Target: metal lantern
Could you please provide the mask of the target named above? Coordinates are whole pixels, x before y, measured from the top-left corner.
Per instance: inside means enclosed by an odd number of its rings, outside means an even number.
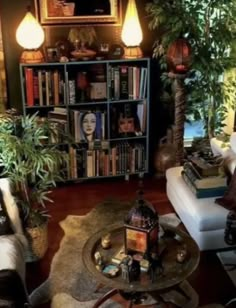
[[[135,205],[129,212],[125,220],[124,226],[125,238],[125,250],[126,254],[131,254],[140,253],[143,255],[150,255],[152,252],[157,251],[158,242],[158,238],[159,222],[158,215],[153,206],[149,203],[143,199],[143,193],[139,191],[139,195]]]
[[[167,51],[167,62],[171,71],[175,73],[182,74],[186,73],[189,69],[191,62],[191,47],[187,40],[183,38],[178,38],[180,39],[175,40],[169,47]]]

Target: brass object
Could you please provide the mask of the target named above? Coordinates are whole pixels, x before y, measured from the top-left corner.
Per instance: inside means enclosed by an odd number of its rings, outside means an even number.
[[[154,291],[161,292],[165,289],[175,287],[189,277],[199,264],[200,253],[197,245],[193,239],[184,232],[169,225],[161,224],[161,227],[166,231],[170,231],[174,236],[164,236],[159,239],[159,248],[164,245],[165,249],[162,254],[163,275],[159,275],[152,283],[148,272],[142,271],[138,280],[134,280],[130,283],[122,278],[122,273],[118,274],[118,276],[112,279],[105,276],[103,273],[96,269],[96,264],[94,259],[93,252],[98,251],[102,254],[104,260],[109,264],[112,258],[124,244],[124,227],[122,223],[111,225],[91,236],[85,244],[82,253],[83,261],[87,269],[97,281],[112,288],[123,290],[141,292],[147,292]],[[176,256],[180,247],[184,247],[185,244],[188,252],[188,256],[183,264],[176,262]],[[112,248],[104,250],[101,245],[101,238],[109,232],[111,234]]]
[[[101,245],[103,249],[109,249],[111,246],[111,235],[112,234],[109,233],[105,234],[103,237],[102,235],[101,241]]]
[[[181,263],[185,262],[185,261],[187,257],[187,251],[186,246],[179,248],[177,252],[176,258],[177,262]]]

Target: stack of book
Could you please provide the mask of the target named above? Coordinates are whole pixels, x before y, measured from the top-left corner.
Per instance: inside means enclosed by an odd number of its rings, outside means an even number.
[[[206,168],[201,173],[201,168],[198,168],[193,161],[188,161],[184,163],[183,169],[181,174],[183,179],[188,186],[197,198],[207,198],[221,196],[223,195],[227,188],[227,177],[223,174],[221,174],[217,170],[213,175],[211,170],[211,175],[207,175]]]

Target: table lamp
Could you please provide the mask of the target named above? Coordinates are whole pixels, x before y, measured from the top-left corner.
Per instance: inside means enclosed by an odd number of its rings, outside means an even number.
[[[159,222],[158,214],[152,205],[143,199],[143,192],[139,190],[138,194],[138,198],[136,201],[136,205],[130,210],[128,214],[125,218],[124,228],[125,246],[125,250],[126,254],[136,254],[136,253],[147,256],[151,255],[152,252],[158,252],[158,244]]]
[[[20,62],[27,63],[37,63],[44,62],[44,57],[42,53],[38,48],[41,46],[44,41],[45,36],[42,27],[30,11],[30,6],[27,7],[27,12],[25,16],[19,25],[16,31],[16,39],[19,45],[23,47],[25,49],[22,54],[20,60]]]
[[[135,0],[129,0],[127,7],[126,13],[122,30],[121,37],[126,47],[125,48],[125,52],[124,57],[127,58],[138,58],[142,57],[142,52],[139,46],[143,38],[143,36],[141,26],[139,21],[137,9],[136,5]]]

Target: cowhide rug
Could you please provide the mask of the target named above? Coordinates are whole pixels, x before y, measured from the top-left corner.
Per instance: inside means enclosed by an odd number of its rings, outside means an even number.
[[[60,224],[65,234],[60,244],[60,247],[53,259],[48,279],[30,295],[30,300],[34,306],[52,300],[52,307],[68,307],[65,302],[70,301],[70,308],[76,307],[91,308],[96,299],[109,290],[104,288],[96,292],[98,284],[85,268],[82,259],[82,250],[85,243],[90,235],[103,228],[107,225],[115,222],[123,221],[125,215],[134,204],[121,202],[113,200],[107,200],[97,206],[85,216],[67,216]],[[111,307],[120,307],[111,301],[105,306],[112,305]]]
[[[85,216],[67,216],[60,224],[65,234],[60,244],[60,247],[53,259],[48,279],[35,290],[31,293],[30,298],[32,305],[36,307],[41,304],[46,302],[51,301],[51,307],[56,308],[62,307],[75,308],[91,308],[100,296],[109,290],[109,288],[104,288],[97,290],[98,284],[86,269],[82,261],[82,250],[85,243],[91,234],[95,233],[109,224],[116,222],[122,222],[125,216],[134,204],[121,202],[113,200],[107,200],[97,206]],[[180,222],[174,213],[166,216],[167,222],[177,226]],[[104,303],[101,307],[112,308],[117,308],[121,305],[111,300]]]

